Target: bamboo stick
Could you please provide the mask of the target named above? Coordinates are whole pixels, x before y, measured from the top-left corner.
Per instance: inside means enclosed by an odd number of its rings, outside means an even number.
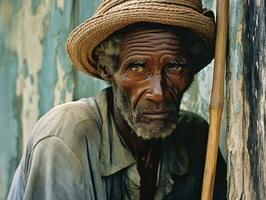
[[[224,80],[226,57],[226,45],[227,41],[228,21],[228,14],[229,0],[217,0],[216,14],[217,24],[216,36],[215,57],[214,66],[213,81],[211,99],[210,110],[209,108],[210,116],[210,125],[209,129],[207,149],[205,166],[203,183],[202,188],[201,200],[212,200],[215,179],[218,150],[220,130],[221,120],[223,111],[224,97]]]

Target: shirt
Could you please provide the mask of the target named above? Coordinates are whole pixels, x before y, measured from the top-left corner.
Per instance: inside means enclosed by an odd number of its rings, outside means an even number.
[[[119,135],[113,119],[113,113],[110,112],[108,100],[113,91],[109,88],[102,91],[97,96],[57,106],[50,111],[39,120],[33,130],[33,132],[29,139],[21,161],[15,173],[8,197],[9,200],[35,199],[42,200],[62,199],[66,200],[70,199],[87,200],[110,200],[131,199],[135,200],[139,199],[140,189],[140,177],[137,169],[136,162],[130,151]],[[157,190],[155,194],[155,199],[199,199],[204,162],[202,158],[204,153],[204,148],[195,148],[199,145],[203,145],[200,132],[206,132],[207,128],[207,123],[200,117],[190,112],[180,111],[177,121],[177,129],[172,135],[162,141],[157,179]]]

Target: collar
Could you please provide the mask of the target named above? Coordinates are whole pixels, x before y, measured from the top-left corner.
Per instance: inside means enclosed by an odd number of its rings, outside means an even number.
[[[98,108],[100,112],[100,116],[102,121],[101,150],[100,155],[100,171],[102,176],[109,176],[136,163],[134,158],[130,151],[127,147],[121,140],[118,134],[118,130],[116,128],[113,117],[113,113],[111,113],[110,104],[110,100],[112,97],[112,88],[108,88],[99,93],[96,97],[96,101]]]

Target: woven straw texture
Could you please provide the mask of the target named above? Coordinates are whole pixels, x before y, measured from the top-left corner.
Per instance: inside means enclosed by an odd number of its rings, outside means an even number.
[[[206,47],[206,51],[210,52],[210,56],[203,62],[199,64],[203,66],[207,65],[212,60],[213,54],[213,47],[215,35],[215,23],[213,17],[209,14],[210,12],[202,8],[201,0],[104,0],[99,6],[94,15],[89,19],[74,29],[67,40],[67,51],[74,65],[80,70],[88,74],[101,79],[96,68],[97,64],[92,57],[92,52],[96,46],[114,32],[131,24],[142,22],[158,23],[163,24],[177,26],[189,29],[200,36],[203,40]]]

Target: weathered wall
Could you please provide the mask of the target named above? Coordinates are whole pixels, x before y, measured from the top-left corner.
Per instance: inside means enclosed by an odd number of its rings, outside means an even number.
[[[228,116],[228,137],[227,141],[228,145],[228,164],[229,174],[228,172],[229,199],[236,200],[240,199],[247,200],[253,199],[260,200],[266,199],[266,151],[265,147],[266,143],[265,137],[266,131],[266,72],[266,34],[265,29],[266,25],[265,16],[265,1],[261,0],[256,1],[248,0],[242,1],[236,0],[231,2],[230,10],[231,22],[230,21],[229,41],[230,47],[228,60],[227,79],[227,84],[228,90],[227,94]]]

